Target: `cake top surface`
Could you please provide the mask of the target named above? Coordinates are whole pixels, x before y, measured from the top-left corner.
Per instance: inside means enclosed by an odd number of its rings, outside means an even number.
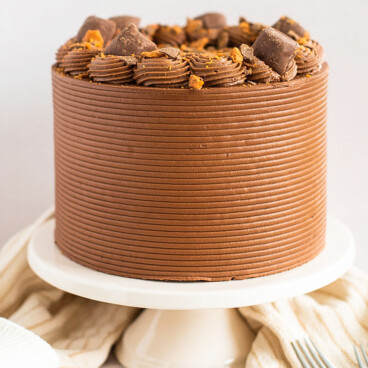
[[[237,25],[228,25],[225,16],[219,13],[207,13],[194,18],[188,18],[185,26],[156,24],[140,27],[140,18],[128,15],[117,16],[106,19],[90,16],[83,23],[75,36],[70,39],[59,48],[56,54],[56,66],[58,72],[80,79],[85,79],[92,82],[119,85],[139,85],[153,87],[200,89],[204,88],[238,86],[249,86],[289,81],[301,77],[309,77],[320,71],[324,60],[323,50],[320,44],[311,38],[309,33],[298,23],[289,17],[283,16],[271,26],[250,22],[241,17]]]

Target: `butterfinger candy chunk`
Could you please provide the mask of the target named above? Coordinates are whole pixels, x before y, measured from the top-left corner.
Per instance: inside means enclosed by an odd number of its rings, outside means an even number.
[[[282,76],[285,73],[298,48],[298,44],[292,39],[281,32],[271,27],[268,27],[262,30],[252,47],[256,56],[263,61],[275,71]]]
[[[164,56],[164,53],[163,53],[158,50],[153,50],[155,51],[142,52],[141,55],[142,57],[149,58],[158,58]]]
[[[185,28],[187,33],[190,34],[194,34],[200,32],[203,27],[203,23],[202,20],[198,19],[192,19],[188,18],[187,20],[187,24]]]
[[[97,46],[99,47],[103,47],[104,41],[104,40],[99,30],[88,30],[84,36],[82,40],[84,42],[92,43]]]
[[[78,42],[81,42],[83,38],[88,30],[99,30],[101,34],[105,44],[111,40],[114,34],[116,28],[116,24],[111,20],[107,20],[93,16],[89,16],[85,21],[78,32],[76,38]]]
[[[209,43],[209,39],[207,37],[203,37],[199,39],[190,43],[190,47],[194,49],[201,50],[203,50],[208,43]]]
[[[238,63],[242,63],[243,61],[243,57],[239,49],[235,47],[230,52],[230,56],[233,61],[233,62]]]
[[[309,33],[298,23],[292,19],[286,16],[282,16],[272,27],[278,30],[292,38],[297,41],[301,39],[309,38]]]
[[[195,18],[197,20],[201,20],[203,24],[203,27],[208,29],[217,28],[222,28],[226,26],[226,19],[224,15],[220,13],[206,13],[202,15]]]
[[[108,47],[104,51],[105,54],[124,56],[137,55],[143,52],[147,52],[156,50],[157,48],[156,44],[150,40],[138,30],[137,25],[131,24],[123,29],[110,43]]]
[[[189,87],[194,89],[199,90],[201,89],[204,83],[203,79],[199,77],[192,74],[189,79]]]

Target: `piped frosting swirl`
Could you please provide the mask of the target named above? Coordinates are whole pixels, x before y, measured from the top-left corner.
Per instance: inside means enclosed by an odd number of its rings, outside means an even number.
[[[95,58],[89,72],[90,79],[96,82],[120,84],[130,83],[157,86],[184,87],[195,88],[238,85],[246,83],[254,84],[290,81],[296,77],[308,76],[320,71],[323,60],[323,48],[309,37],[309,33],[296,22],[288,17],[282,17],[270,28],[261,23],[252,23],[241,17],[237,26],[227,26],[225,15],[218,13],[207,13],[195,18],[188,18],[186,26],[154,24],[138,29],[139,18],[130,16],[120,16],[106,20],[92,16],[88,17],[78,33],[78,37],[73,37],[56,51],[56,64],[59,72],[78,77],[88,77],[88,65],[91,59]],[[142,54],[156,52],[161,48],[174,48],[180,52],[183,60],[176,60],[171,55],[153,57]],[[252,60],[235,59],[231,54],[231,48],[239,50],[245,44],[252,50]],[[123,59],[113,59],[110,55],[129,57],[134,56],[139,62],[139,71],[136,62],[133,66],[124,64]],[[115,29],[114,38],[105,43],[106,30],[111,28],[113,23]],[[101,51],[109,57],[96,56]],[[185,61],[190,62],[189,75]],[[126,24],[127,26],[118,32]]]
[[[66,54],[73,48],[78,46],[78,44],[75,38],[72,38],[58,48],[57,52],[55,53],[55,57],[57,66],[60,66]]]
[[[178,47],[186,41],[186,35],[183,29],[179,26],[159,26],[153,36],[153,38],[154,42],[160,46],[164,45],[165,46],[169,46]]]
[[[95,57],[101,50],[91,46],[91,45],[86,43],[84,44],[80,44],[74,48],[71,49],[64,57],[60,65],[64,70],[67,73],[75,77],[83,77],[88,76],[88,67],[93,57]]]
[[[171,49],[163,49],[150,53],[143,53],[141,59],[138,63],[134,71],[134,79],[138,85],[161,87],[180,87],[188,85],[190,70],[188,62],[178,54],[180,50],[169,48]],[[177,50],[176,56],[171,53],[171,57],[165,50]]]
[[[234,63],[229,57],[207,54],[192,54],[189,58],[192,74],[201,78],[204,82],[204,87],[225,86],[233,86],[243,84],[245,80],[246,70],[244,66],[240,63]]]
[[[311,40],[305,44],[300,46],[298,51],[295,57],[295,61],[297,66],[297,74],[300,75],[307,75],[307,74],[311,75],[319,71],[321,67],[323,59],[323,50],[319,43],[315,41]]]
[[[249,69],[249,73],[251,73],[247,76],[247,80],[252,82],[259,83],[268,83],[280,81],[280,76],[275,72],[266,64],[262,61],[260,59],[256,58],[254,64],[250,64],[246,63],[245,64]]]
[[[274,71],[266,64],[261,60],[254,55],[253,50],[250,46],[244,44],[240,46],[240,51],[243,57],[243,62],[245,66],[248,70],[248,74],[247,79],[249,82],[258,83],[267,83],[280,81],[280,75]]]
[[[294,79],[297,74],[297,66],[295,60],[293,59],[290,63],[286,71],[282,76],[281,74],[281,81],[289,81],[293,79]]]
[[[89,77],[96,82],[116,84],[127,84],[133,82],[133,67],[138,61],[133,57],[129,57],[110,55],[105,55],[102,53],[91,60],[88,70]]]
[[[185,27],[185,31],[187,35],[188,40],[192,42],[203,39],[207,39],[207,43],[212,45],[217,43],[217,38],[220,33],[222,28],[207,28],[204,23],[202,18],[195,19],[188,19]]]
[[[265,26],[259,23],[253,23],[249,22],[242,18],[241,18],[238,26],[230,26],[225,28],[225,30],[229,36],[229,45],[232,46],[238,47],[242,44],[252,45],[258,36],[261,31]]]

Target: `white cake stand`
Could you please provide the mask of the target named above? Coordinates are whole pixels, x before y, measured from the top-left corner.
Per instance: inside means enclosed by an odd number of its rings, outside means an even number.
[[[253,336],[251,331],[235,308],[243,306],[250,306],[292,297],[310,292],[329,284],[344,274],[353,264],[355,252],[354,240],[349,230],[336,219],[329,217],[327,224],[327,244],[323,251],[312,261],[295,269],[274,275],[245,280],[218,282],[171,282],[149,281],[114,276],[91,270],[76,263],[63,256],[54,243],[54,220],[49,221],[40,228],[30,241],[28,252],[28,260],[31,267],[37,275],[52,285],[67,292],[91,299],[114,304],[146,308],[125,332],[123,340],[117,347],[117,357],[126,368],[204,368],[243,367]]]

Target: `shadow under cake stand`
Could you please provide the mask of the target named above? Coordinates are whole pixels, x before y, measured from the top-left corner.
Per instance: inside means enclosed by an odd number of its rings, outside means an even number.
[[[74,262],[61,254],[54,241],[54,220],[47,221],[33,236],[28,247],[28,260],[31,267],[37,275],[53,286],[70,293],[94,300],[120,305],[146,308],[125,332],[122,342],[117,347],[117,355],[121,363],[127,368],[195,368],[243,368],[253,338],[252,333],[235,307],[252,306],[297,296],[316,290],[332,282],[344,274],[353,264],[355,252],[354,240],[348,228],[333,217],[328,217],[326,247],[316,258],[306,264],[292,270],[269,276],[243,280],[215,282],[166,282],[141,280],[110,275],[89,269]]]

